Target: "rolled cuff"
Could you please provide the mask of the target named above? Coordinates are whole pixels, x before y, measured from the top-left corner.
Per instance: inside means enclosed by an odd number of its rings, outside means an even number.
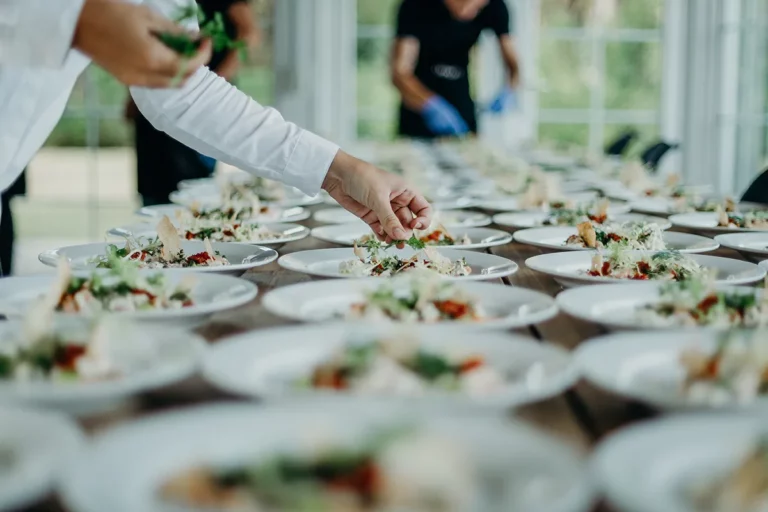
[[[339,150],[339,146],[309,131],[302,130],[290,156],[281,179],[286,184],[297,188],[309,195],[316,195],[320,190],[327,173],[335,157]]]

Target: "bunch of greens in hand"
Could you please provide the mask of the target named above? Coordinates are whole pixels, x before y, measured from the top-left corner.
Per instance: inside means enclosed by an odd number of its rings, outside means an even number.
[[[199,34],[195,35],[184,32],[180,33],[160,33],[156,35],[165,45],[186,57],[191,57],[195,55],[203,39],[210,39],[215,52],[227,50],[245,50],[245,42],[232,39],[227,33],[221,13],[216,13],[211,19],[207,19],[204,13],[198,9],[196,3],[192,2],[173,19],[181,25],[197,18],[200,29]]]

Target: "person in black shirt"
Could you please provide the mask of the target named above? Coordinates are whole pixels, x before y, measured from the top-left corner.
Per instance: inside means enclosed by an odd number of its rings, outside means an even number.
[[[491,112],[500,113],[515,103],[515,89],[519,81],[518,61],[509,28],[510,14],[504,0],[403,0],[398,11],[396,38],[393,45],[391,65],[392,79],[402,98],[399,116],[399,135],[420,138],[433,138],[443,136],[458,136],[477,131],[475,104],[471,97],[468,72],[469,54],[484,29],[492,29],[498,38],[502,56],[508,72],[508,79],[501,91],[488,107]]]
[[[179,181],[210,176],[216,164],[215,160],[199,153],[179,142],[163,132],[156,130],[129,99],[125,116],[134,121],[135,127],[135,143],[137,162],[138,191],[145,206],[169,203],[168,195],[177,188]],[[222,15],[226,30],[231,39],[244,41],[249,49],[258,43],[259,33],[254,21],[254,16],[247,0],[197,0],[199,7],[207,19],[212,19],[218,12]],[[240,64],[238,52],[233,50],[224,50],[219,52],[214,52],[207,67],[232,83],[235,79]]]

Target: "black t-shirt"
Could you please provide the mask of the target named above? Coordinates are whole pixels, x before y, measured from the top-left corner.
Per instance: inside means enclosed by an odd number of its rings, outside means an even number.
[[[443,0],[403,0],[397,14],[397,38],[417,38],[420,49],[414,74],[427,88],[446,99],[458,110],[473,132],[477,126],[473,102],[470,95],[468,68],[470,52],[484,30],[490,29],[499,37],[510,34],[510,13],[504,0],[490,0],[472,21],[463,21],[454,19]],[[400,134],[416,137],[432,137],[419,114],[401,106]]]
[[[236,39],[238,35],[235,27],[228,15],[228,10],[233,4],[247,2],[247,0],[196,0],[201,10],[205,15],[207,19],[213,19],[216,14],[220,13],[223,19],[226,31],[230,38]],[[226,57],[230,50],[225,50],[220,52],[214,52],[208,66],[211,70],[216,71]]]

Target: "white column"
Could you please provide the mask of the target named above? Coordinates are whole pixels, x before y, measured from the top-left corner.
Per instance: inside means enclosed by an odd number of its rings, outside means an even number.
[[[684,144],[684,118],[685,112],[686,82],[685,78],[687,57],[688,4],[687,0],[666,0],[662,33],[663,55],[660,120],[660,134],[662,139],[669,142]],[[681,172],[683,167],[683,150],[671,153],[662,160],[661,173]]]
[[[278,0],[275,5],[275,106],[288,119],[335,142],[344,143],[353,141],[355,132],[356,50],[356,0]]]

